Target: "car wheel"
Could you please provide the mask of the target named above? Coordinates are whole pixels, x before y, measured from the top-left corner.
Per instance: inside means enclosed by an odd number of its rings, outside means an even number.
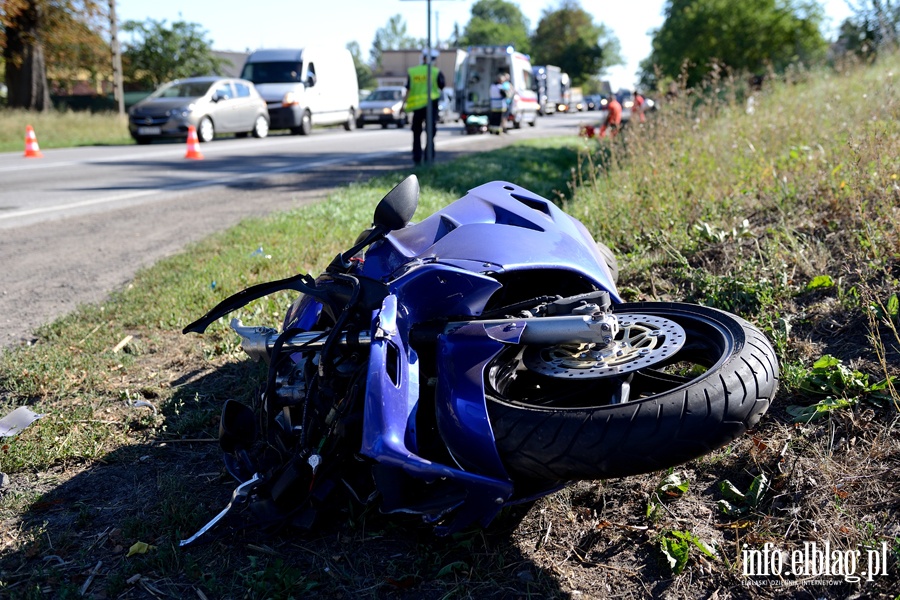
[[[383,129],[387,129],[388,127],[388,123],[386,122],[382,122],[381,124],[381,128]]]
[[[212,121],[208,116],[204,116],[201,120],[198,126],[197,131],[199,141],[204,143],[211,142],[215,136],[215,129]]]
[[[139,145],[146,145],[151,143],[152,139],[153,138],[141,136],[139,137],[135,137],[135,142]]]
[[[267,118],[263,115],[259,115],[256,119],[253,129],[251,133],[253,137],[261,139],[267,137],[269,130],[269,122]]]
[[[365,123],[362,119],[358,119],[356,122],[356,126],[359,130],[360,129],[364,128],[365,124]]]
[[[344,124],[344,129],[347,131],[351,131],[355,129],[356,122],[356,118],[355,111],[351,108],[349,111],[347,119]]]
[[[299,135],[308,135],[311,133],[312,129],[311,113],[307,110],[303,114],[300,125],[301,126],[289,128],[292,134]]]

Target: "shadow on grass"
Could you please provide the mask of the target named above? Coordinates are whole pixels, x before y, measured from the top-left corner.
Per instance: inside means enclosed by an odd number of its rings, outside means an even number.
[[[178,540],[189,536],[226,505],[236,484],[225,474],[216,438],[220,405],[230,397],[248,403],[262,377],[257,365],[228,363],[212,372],[194,371],[187,365],[172,397],[161,408],[153,433],[161,438],[119,448],[91,465],[62,465],[45,474],[15,473],[10,488],[26,497],[11,540],[0,540],[0,593],[16,598],[65,597],[82,593],[123,598],[190,597],[200,590],[215,597],[369,597],[376,598],[561,596],[560,584],[526,557],[516,542],[517,521],[514,514],[497,520],[487,531],[473,529],[442,539],[415,521],[369,513],[348,515],[315,534],[283,532],[271,536],[252,528],[218,530],[208,544],[186,550],[178,549]],[[514,146],[486,154],[442,152],[436,164],[416,171],[424,185],[458,194],[495,179],[509,180],[551,200],[561,200],[578,157],[576,149]],[[359,165],[322,166],[301,185],[329,187],[361,175]],[[366,163],[365,174],[408,173],[392,156]],[[202,167],[253,174],[253,164],[207,161]],[[128,550],[139,541],[154,546],[149,551],[128,557]],[[173,161],[167,166],[182,172],[197,168],[186,161]],[[297,183],[255,182],[256,189]],[[133,430],[142,428],[139,418],[123,424]],[[459,159],[452,169],[445,166],[451,159]],[[282,156],[285,167],[295,158]],[[149,165],[134,160],[132,168]],[[246,186],[250,179],[231,185]]]
[[[405,156],[379,154],[360,161],[355,153],[323,153],[312,156],[300,156],[287,152],[253,156],[221,156],[209,155],[202,161],[177,159],[167,160],[128,160],[115,163],[134,174],[130,184],[113,186],[103,185],[71,188],[81,192],[154,190],[181,191],[218,185],[236,189],[247,189],[261,192],[279,190],[287,192],[325,190],[350,182],[361,182],[379,175],[395,174],[400,178],[414,172],[418,175],[421,184],[462,196],[468,190],[488,182],[498,180],[510,181],[559,204],[570,194],[570,184],[579,158],[576,146],[542,147],[527,145],[514,145],[488,152],[439,151],[434,165],[413,168]]]
[[[570,196],[573,171],[578,165],[579,157],[577,146],[547,147],[528,145],[513,145],[488,153],[476,153],[448,152],[440,154],[438,163],[418,172],[422,184],[462,195],[468,190],[488,182],[497,180],[510,181],[560,205]],[[453,169],[442,168],[444,161],[455,161]]]
[[[191,535],[227,504],[236,483],[225,473],[215,435],[221,403],[228,397],[248,402],[262,376],[259,365],[247,362],[231,363],[206,374],[187,372],[173,397],[161,407],[157,430],[168,432],[167,438],[117,449],[92,465],[44,474],[45,486],[31,476],[16,474],[13,487],[26,485],[43,493],[20,514],[14,552],[0,554],[0,596],[13,598],[70,597],[87,590],[87,596],[128,598],[195,597],[198,590],[210,597],[273,598],[378,598],[560,596],[559,584],[524,556],[513,539],[518,516],[513,513],[497,519],[486,532],[475,528],[441,539],[415,519],[388,517],[375,512],[348,512],[312,534],[292,531],[263,532],[239,518],[212,532],[204,544],[180,550],[178,541]],[[151,545],[147,552],[126,556],[138,541]]]

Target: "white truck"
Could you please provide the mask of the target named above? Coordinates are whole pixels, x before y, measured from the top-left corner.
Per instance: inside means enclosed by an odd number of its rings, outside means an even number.
[[[513,46],[472,46],[467,49],[466,59],[461,63],[457,81],[457,97],[462,121],[467,124],[470,118],[477,120],[485,119],[490,111],[490,87],[499,73],[509,73],[512,92],[512,96],[503,128],[520,128],[524,122],[534,127],[537,119],[539,107],[538,96],[534,88],[534,78],[532,66],[528,56],[514,50]],[[467,127],[467,132],[474,131]]]
[[[326,125],[343,124],[348,131],[355,128],[359,111],[359,95],[357,77],[351,54],[346,48],[318,47],[307,47],[302,49],[283,49],[259,50],[250,54],[243,68],[241,77],[253,82],[267,104],[270,120],[270,129],[289,129],[293,134],[308,135],[314,125]]]
[[[560,67],[552,65],[533,66],[535,81],[535,88],[538,95],[539,109],[539,114],[544,115],[556,113],[563,100],[562,73]]]

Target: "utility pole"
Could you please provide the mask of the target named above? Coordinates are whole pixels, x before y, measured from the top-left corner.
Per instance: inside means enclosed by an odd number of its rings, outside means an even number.
[[[112,58],[113,62],[114,96],[117,102],[118,108],[118,114],[125,115],[123,81],[121,51],[118,38],[117,22],[115,4],[115,0],[109,0],[109,9],[110,27]]]
[[[432,164],[434,157],[433,138],[429,135],[433,128],[437,128],[435,123],[437,116],[434,111],[431,99],[432,89],[432,66],[433,60],[431,55],[432,51],[432,31],[431,4],[432,0],[426,0],[427,6],[427,46],[426,50],[427,56],[427,94],[426,117],[426,139],[432,139],[431,143],[426,144],[424,159],[425,164]]]

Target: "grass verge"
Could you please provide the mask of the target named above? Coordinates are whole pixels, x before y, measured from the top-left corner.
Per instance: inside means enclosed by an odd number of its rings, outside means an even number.
[[[34,127],[40,149],[101,145],[113,145],[132,144],[133,140],[129,134],[127,117],[112,113],[96,113],[52,110],[44,113],[38,113],[16,109],[0,108],[0,152],[24,151],[26,126],[30,125]]]
[[[131,597],[190,596],[264,598],[321,597],[775,597],[785,595],[893,597],[900,581],[900,444],[896,374],[900,371],[897,298],[900,275],[900,173],[896,60],[867,68],[807,75],[760,91],[750,107],[740,87],[721,81],[705,95],[674,100],[641,126],[632,125],[610,143],[572,139],[536,142],[422,171],[419,219],[480,183],[499,178],[512,180],[563,205],[620,255],[622,293],[629,299],[694,301],[737,312],[761,326],[776,343],[784,377],[777,401],[757,429],[727,447],[669,473],[578,484],[540,502],[526,515],[439,541],[411,523],[360,513],[320,535],[263,537],[251,530],[223,537],[205,547],[180,552],[174,545],[222,507],[232,491],[213,442],[222,400],[251,396],[259,379],[258,368],[239,357],[233,337],[219,324],[201,339],[177,334],[185,324],[239,288],[303,271],[317,272],[369,222],[375,201],[402,177],[399,173],[336,191],[327,202],[265,219],[248,221],[146,271],[100,306],[89,306],[40,330],[38,344],[4,354],[0,367],[0,414],[23,403],[49,415],[0,447],[0,469],[9,480],[0,491],[0,592],[17,597],[85,595]],[[846,557],[856,550],[884,561],[855,582],[845,573],[752,578],[746,568],[764,547],[790,552],[826,545]],[[248,324],[276,324],[290,299],[282,295],[249,305],[238,315]],[[127,555],[136,541],[148,544],[146,552]]]

